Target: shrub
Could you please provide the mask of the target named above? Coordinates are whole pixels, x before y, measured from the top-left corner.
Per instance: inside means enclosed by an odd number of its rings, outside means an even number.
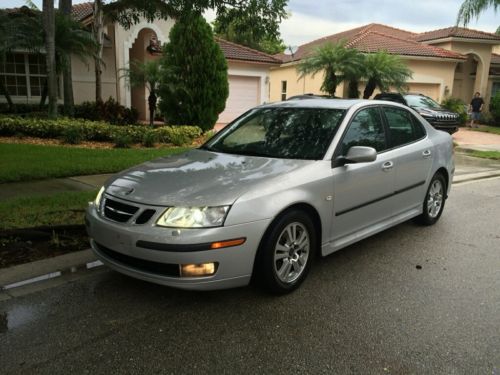
[[[497,126],[500,124],[500,91],[498,91],[490,100],[490,104],[489,109],[492,116],[493,117],[494,125]]]
[[[440,103],[442,107],[459,114],[459,120],[461,125],[465,125],[467,121],[468,117],[467,110],[467,105],[461,99],[457,98],[450,97],[445,99]]]
[[[143,134],[142,142],[142,145],[145,147],[154,147],[158,137],[156,132],[152,130],[148,131]]]
[[[74,117],[95,121],[103,121],[118,125],[130,125],[137,124],[139,114],[135,108],[128,108],[121,105],[112,98],[110,97],[106,102],[84,102],[78,105],[75,105],[74,112]]]
[[[164,126],[156,129],[160,142],[167,143],[171,143],[175,145],[180,146],[190,142],[197,137],[201,135],[201,129],[197,127],[189,126]]]
[[[144,135],[149,132],[154,134],[154,139],[165,143],[184,144],[192,142],[195,138],[201,135],[201,129],[194,126],[165,126],[152,129],[145,126],[136,125],[116,126],[101,122],[78,119],[60,118],[56,120],[44,119],[23,118],[18,116],[10,117],[0,115],[0,136],[9,136],[20,135],[44,138],[65,138],[65,136],[71,137],[75,133],[81,134],[81,140],[115,142],[115,136],[121,136],[128,137],[131,143],[142,143],[144,139]],[[74,131],[68,129],[78,129]]]
[[[63,130],[62,137],[64,143],[71,144],[80,144],[84,138],[84,136],[81,128],[76,126],[70,126]]]
[[[132,138],[129,134],[117,133],[113,138],[114,144],[115,144],[114,148],[130,148],[130,147],[133,142],[132,143]]]
[[[197,124],[204,130],[211,130],[216,122],[219,114],[224,110],[226,100],[228,96],[228,82],[227,63],[219,46],[214,40],[211,28],[201,15],[193,13],[187,13],[180,17],[172,28],[169,37],[170,42],[165,45],[162,60],[162,76],[160,82],[159,95],[161,99],[159,107],[167,122],[175,125],[186,124],[190,125]],[[174,136],[176,143],[181,141],[177,136]]]

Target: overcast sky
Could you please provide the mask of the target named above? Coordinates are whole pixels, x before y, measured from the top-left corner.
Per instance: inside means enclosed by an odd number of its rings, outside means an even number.
[[[412,31],[421,32],[455,25],[458,10],[463,0],[289,0],[288,10],[290,14],[289,19],[282,21],[281,30],[282,37],[287,45],[299,45],[317,38],[373,22],[380,23]],[[500,24],[500,12],[497,14],[491,9],[481,15],[478,21],[473,21],[468,27],[485,31],[494,32]],[[13,7],[25,5],[25,0],[0,0],[1,7]],[[210,22],[213,18],[213,13],[208,11],[207,16]],[[34,3],[41,7],[42,0],[35,0]],[[73,0],[73,4],[86,2],[81,0]]]

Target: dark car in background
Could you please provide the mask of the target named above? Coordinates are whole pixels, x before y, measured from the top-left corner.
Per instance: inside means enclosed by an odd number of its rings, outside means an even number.
[[[451,134],[455,133],[457,131],[460,124],[460,117],[458,113],[449,110],[442,107],[435,101],[431,98],[422,94],[414,93],[403,94],[390,92],[378,93],[374,98],[376,100],[383,100],[395,102],[405,105],[414,109],[436,129],[445,131]]]

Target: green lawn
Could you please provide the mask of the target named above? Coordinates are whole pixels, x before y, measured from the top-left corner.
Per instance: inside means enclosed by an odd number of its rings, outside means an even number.
[[[93,201],[98,191],[85,191],[83,192],[66,192],[43,196],[20,198],[16,198],[4,201],[0,201],[0,229],[28,228],[30,227],[80,224],[84,225],[84,212],[89,201]]]
[[[472,151],[468,153],[468,155],[481,158],[491,159],[496,160],[500,160],[500,152],[498,151]]]
[[[51,146],[24,144],[0,144],[0,183],[36,180],[42,179],[117,172],[140,163],[159,157],[181,152],[189,148],[136,149],[93,149],[58,146]]]
[[[495,134],[500,135],[500,127],[486,126],[482,126],[479,128],[475,128],[472,130],[478,131],[491,133]]]

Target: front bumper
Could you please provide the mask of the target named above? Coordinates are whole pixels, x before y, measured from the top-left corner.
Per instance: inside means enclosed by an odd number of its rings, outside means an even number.
[[[178,229],[158,227],[153,224],[138,225],[117,223],[102,217],[97,211],[93,203],[90,203],[86,213],[86,224],[88,233],[91,239],[91,246],[95,254],[104,264],[117,271],[136,278],[155,283],[183,289],[202,290],[223,289],[247,285],[251,278],[257,248],[270,220],[262,220],[243,224],[224,227],[200,229]],[[196,277],[181,277],[174,271],[180,264],[197,264],[214,262],[218,264],[215,274],[210,276]],[[243,237],[247,239],[242,245],[218,249],[199,250],[196,245]],[[155,250],[137,246],[138,242],[165,244],[168,250]],[[195,245],[191,249],[189,245]]]

